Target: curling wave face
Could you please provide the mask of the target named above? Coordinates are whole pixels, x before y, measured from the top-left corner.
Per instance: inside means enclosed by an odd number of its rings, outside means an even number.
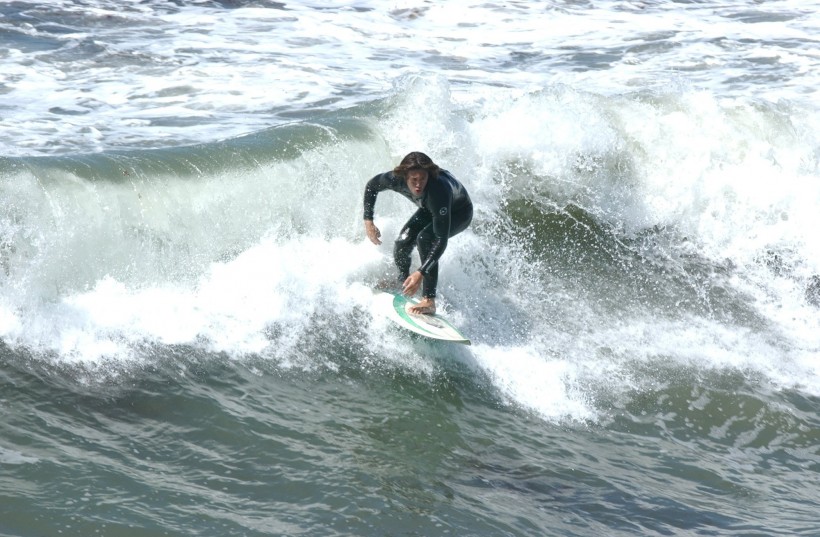
[[[812,200],[818,198],[811,121],[803,109],[722,102],[703,92],[606,96],[556,86],[490,105],[468,107],[452,102],[448,84],[438,77],[408,77],[392,98],[228,140],[188,147],[60,157],[21,157],[3,159],[3,338],[10,344],[91,365],[115,357],[138,360],[143,343],[182,344],[236,356],[261,355],[290,364],[295,341],[325,326],[323,310],[349,319],[334,336],[344,341],[352,327],[370,323],[367,286],[389,270],[389,243],[378,250],[361,241],[360,188],[371,175],[390,168],[405,146],[396,123],[418,134],[413,146],[426,149],[467,184],[477,204],[473,229],[451,244],[442,271],[444,305],[473,337],[479,366],[498,375],[510,399],[550,416],[594,417],[598,390],[610,390],[610,375],[668,361],[699,367],[750,368],[779,386],[798,386],[817,394],[815,307],[808,295],[820,265]],[[376,209],[386,237],[395,233],[409,208],[387,196]],[[419,102],[441,117],[445,135],[424,129]],[[557,381],[556,391],[528,385],[533,367]],[[367,336],[372,345],[384,337],[387,327],[379,326]],[[511,355],[519,365],[508,371]]]

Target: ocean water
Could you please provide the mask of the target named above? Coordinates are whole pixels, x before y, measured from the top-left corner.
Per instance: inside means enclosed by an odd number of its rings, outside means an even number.
[[[326,2],[53,0],[0,2],[0,536],[314,535],[820,536],[820,73],[818,1],[785,0],[452,2],[343,0]],[[371,312],[373,284],[392,272],[391,239],[415,208],[397,195],[380,195],[375,216],[386,240],[379,248],[366,241],[361,220],[363,184],[413,150],[422,150],[464,182],[476,203],[472,228],[452,240],[441,264],[439,308],[474,341],[469,347],[426,340],[406,333]]]

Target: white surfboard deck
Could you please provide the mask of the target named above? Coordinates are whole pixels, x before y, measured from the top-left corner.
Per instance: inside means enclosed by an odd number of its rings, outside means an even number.
[[[470,340],[465,337],[447,320],[439,314],[430,315],[424,314],[410,314],[407,309],[418,302],[414,299],[410,299],[399,293],[376,292],[374,300],[375,309],[378,313],[386,316],[400,326],[417,334],[434,339],[459,343],[467,345],[471,344]]]

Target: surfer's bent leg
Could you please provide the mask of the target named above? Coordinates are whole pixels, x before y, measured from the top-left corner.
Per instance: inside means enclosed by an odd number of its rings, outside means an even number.
[[[472,204],[461,210],[452,214],[450,233],[448,237],[452,237],[465,230],[471,222],[473,214]],[[437,290],[438,272],[438,263],[436,262],[428,269],[423,281],[423,297],[435,299]],[[432,246],[435,237],[431,223],[418,233],[417,243],[420,255],[422,260],[426,259]]]
[[[426,272],[423,279],[423,291],[422,296],[425,298],[436,298],[438,274],[438,262],[429,267]],[[432,223],[426,227],[418,234],[417,243],[420,256],[422,260],[426,259],[429,253],[435,238]]]
[[[403,227],[398,236],[394,244],[394,261],[399,270],[399,281],[402,282],[409,276],[409,271],[411,263],[411,255],[420,231],[425,227],[429,225],[432,219],[429,211],[419,208]]]

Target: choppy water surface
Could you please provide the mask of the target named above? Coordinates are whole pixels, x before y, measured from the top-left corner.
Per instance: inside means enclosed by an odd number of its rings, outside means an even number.
[[[802,2],[660,2],[394,3],[147,2],[131,5],[95,2],[7,3],[0,6],[0,440],[0,535],[815,535],[820,434],[820,277],[817,64],[815,6]],[[391,270],[391,240],[414,208],[397,196],[380,196],[375,216],[387,241],[376,248],[361,233],[363,183],[412,150],[423,150],[465,182],[477,207],[472,228],[451,241],[441,266],[440,307],[475,343],[469,347],[431,342],[406,334],[371,312],[373,284]]]

